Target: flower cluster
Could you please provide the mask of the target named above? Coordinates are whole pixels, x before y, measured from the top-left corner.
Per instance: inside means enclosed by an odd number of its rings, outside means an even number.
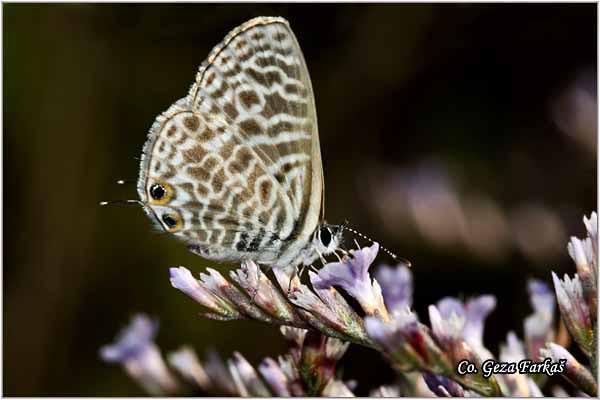
[[[591,372],[560,346],[554,318],[556,301],[552,290],[541,280],[529,280],[528,291],[533,313],[524,320],[523,341],[511,330],[497,357],[484,345],[484,327],[487,316],[495,309],[497,301],[493,295],[485,294],[461,300],[447,296],[428,308],[428,325],[422,321],[412,308],[413,282],[411,270],[405,265],[379,267],[373,277],[369,271],[379,251],[378,243],[353,251],[336,262],[326,264],[321,270],[308,272],[308,283],[303,283],[295,270],[274,269],[272,279],[252,261],[243,262],[240,268],[230,272],[228,280],[213,268],[195,278],[185,267],[170,268],[170,284],[202,305],[204,317],[220,320],[250,319],[278,325],[289,344],[289,352],[275,359],[267,357],[256,369],[238,352],[225,363],[214,353],[203,362],[187,347],[168,355],[168,363],[184,380],[203,393],[248,396],[352,396],[353,382],[342,382],[336,372],[338,362],[350,343],[368,347],[381,353],[398,375],[398,382],[372,390],[372,396],[468,396],[472,395],[539,396],[546,381],[544,375],[523,373],[485,375],[482,366],[487,360],[509,363],[522,360],[567,359],[567,367],[563,374],[581,392],[591,395],[597,394],[597,384]],[[577,267],[576,277],[561,280],[553,273],[556,297],[564,325],[593,366],[597,362],[595,346],[597,297],[597,217],[594,212],[590,219],[584,219],[589,235],[584,241],[573,237],[567,248]],[[152,340],[156,329],[149,320],[138,316],[116,343],[101,350],[104,360],[121,362],[129,373],[152,394],[169,394],[180,387],[168,370]],[[463,361],[476,366],[472,373],[460,374],[456,366]],[[355,299],[361,310],[354,309],[347,300],[348,296]],[[136,327],[142,319],[146,328]]]
[[[499,358],[501,362],[516,363],[524,359],[538,360],[540,356],[540,349],[546,342],[554,337],[554,318],[555,300],[550,288],[542,281],[531,279],[528,284],[528,289],[531,306],[535,312],[526,318],[523,325],[524,341],[520,340],[514,331],[508,332],[506,342],[500,345]],[[498,375],[498,380],[503,393],[518,397],[534,397],[543,396],[539,385],[544,383],[545,375],[509,374]]]
[[[549,342],[546,347],[540,350],[541,356],[550,358],[554,360],[567,359],[567,366],[564,377],[583,393],[594,396],[598,395],[597,371],[598,365],[597,342],[598,337],[597,322],[598,280],[598,218],[595,212],[588,218],[583,217],[587,232],[587,236],[584,240],[572,237],[567,247],[569,254],[575,263],[577,272],[572,278],[565,274],[562,280],[552,271],[552,275],[556,296],[562,319],[570,335],[586,357],[592,368],[591,372],[579,362],[560,344]]]
[[[202,362],[191,347],[185,346],[168,354],[165,361],[153,341],[158,326],[146,316],[142,314],[135,316],[114,344],[101,348],[101,357],[106,361],[122,362],[131,377],[135,380],[149,393],[155,395],[165,395],[184,392],[187,387],[201,394],[235,396],[278,396],[282,397],[299,396],[343,396],[352,395],[350,388],[336,377],[337,363],[346,352],[349,343],[319,334],[315,331],[283,326],[279,329],[289,344],[289,352],[275,359],[267,357],[255,368],[239,353],[235,352],[231,358],[225,361],[214,351],[209,352]],[[172,371],[181,377],[177,380]]]
[[[100,349],[100,356],[104,361],[112,363],[120,363],[129,375],[141,385],[149,393],[155,395],[172,394],[177,388],[177,384],[173,376],[167,367],[154,340],[158,327],[158,323],[143,315],[137,315],[132,320],[129,326],[120,333],[115,342]]]

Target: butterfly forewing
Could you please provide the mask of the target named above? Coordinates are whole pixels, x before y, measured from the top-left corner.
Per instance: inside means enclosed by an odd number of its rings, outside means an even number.
[[[206,257],[220,260],[249,258],[257,261],[280,264],[293,261],[310,240],[318,224],[323,189],[322,170],[314,99],[308,73],[302,53],[288,23],[280,18],[261,17],[247,22],[230,33],[221,44],[215,47],[200,69],[188,96],[174,105],[155,122],[145,149],[138,190],[143,201],[149,204],[150,212],[158,221],[166,213],[178,217],[181,223],[174,232]],[[155,183],[167,187],[168,199],[153,200],[150,191]]]

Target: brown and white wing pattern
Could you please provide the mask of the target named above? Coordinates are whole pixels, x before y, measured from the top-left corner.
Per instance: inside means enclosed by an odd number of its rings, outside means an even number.
[[[201,255],[215,260],[237,260],[246,258],[280,267],[302,261],[319,223],[323,189],[322,169],[315,106],[310,80],[302,52],[287,22],[282,18],[260,17],[249,21],[235,29],[215,48],[201,66],[188,96],[175,104],[158,118],[151,130],[142,161],[138,190],[142,201],[147,204],[147,212],[165,228],[186,241]]]

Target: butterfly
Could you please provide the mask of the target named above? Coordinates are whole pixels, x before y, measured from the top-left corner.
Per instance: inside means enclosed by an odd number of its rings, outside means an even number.
[[[177,101],[154,121],[143,149],[137,186],[140,201],[149,217],[162,229],[184,241],[191,251],[207,259],[219,261],[251,260],[277,268],[312,264],[317,258],[334,252],[340,246],[344,225],[328,225],[324,220],[324,181],[314,96],[308,70],[298,42],[287,21],[279,17],[259,17],[248,21],[231,31],[201,65],[187,96]]]

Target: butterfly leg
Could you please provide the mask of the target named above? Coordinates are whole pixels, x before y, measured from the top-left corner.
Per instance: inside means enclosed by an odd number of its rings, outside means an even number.
[[[327,263],[325,259],[321,253],[316,249],[315,250],[317,253],[319,257],[323,267],[324,265],[325,267],[326,262]]]
[[[298,276],[299,279],[301,279],[303,273],[307,266],[303,265],[300,269],[301,270],[297,270],[297,267],[294,267],[294,272],[290,274],[289,282],[287,292],[287,297],[289,298],[291,294],[292,290],[292,282],[295,276]]]
[[[338,250],[342,253],[343,256],[348,256],[349,253],[344,247],[340,246]]]
[[[291,294],[292,287],[292,283],[294,276],[292,273],[289,278],[289,280],[287,292],[287,297],[289,298]]]
[[[316,267],[313,267],[315,266],[311,264],[311,265],[307,267],[312,271],[316,273],[318,273],[318,271]]]
[[[333,252],[333,254],[338,258],[339,262],[342,262],[342,258],[340,256],[335,249]]]
[[[252,289],[252,293],[251,300],[254,304],[255,302],[255,298],[258,292],[260,285],[260,279],[261,269],[260,264],[257,264],[256,275],[256,287]]]

